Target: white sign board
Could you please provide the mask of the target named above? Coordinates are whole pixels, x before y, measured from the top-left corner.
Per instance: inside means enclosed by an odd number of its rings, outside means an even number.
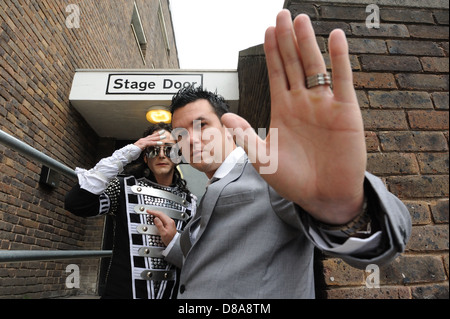
[[[203,74],[126,74],[122,73],[120,74],[109,74],[107,83],[106,94],[168,94],[172,95],[178,92],[182,88],[190,86],[194,86],[196,87],[203,86]]]

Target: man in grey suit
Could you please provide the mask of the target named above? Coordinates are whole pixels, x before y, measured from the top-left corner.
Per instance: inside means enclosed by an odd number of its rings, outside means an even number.
[[[264,141],[248,130],[249,124],[235,114],[227,113],[225,102],[220,96],[197,88],[184,89],[174,96],[172,106],[174,128],[182,128],[186,133],[179,140],[180,149],[188,149],[190,164],[206,174],[210,181],[195,216],[181,234],[176,233],[172,220],[160,212],[148,212],[156,216],[155,222],[167,247],[164,253],[168,261],[182,268],[178,298],[314,298],[313,265],[313,245],[332,255],[340,257],[355,267],[364,267],[369,264],[381,265],[390,261],[403,251],[411,231],[411,223],[408,210],[396,197],[387,191],[381,180],[365,171],[366,163],[366,151],[362,119],[353,85],[346,40],[343,31],[335,30],[330,34],[329,47],[333,73],[333,91],[309,18],[304,15],[297,16],[293,24],[289,11],[283,10],[277,17],[276,27],[269,28],[266,33],[265,46],[271,93],[271,124],[268,136]],[[263,174],[264,164],[261,150],[268,151],[277,142],[276,172]],[[233,140],[241,141],[243,148],[235,146]],[[235,129],[234,137],[227,128]],[[278,139],[271,139],[276,132]]]

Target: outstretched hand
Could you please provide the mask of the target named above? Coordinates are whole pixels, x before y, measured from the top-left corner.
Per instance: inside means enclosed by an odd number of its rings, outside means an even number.
[[[307,89],[305,78],[320,73],[326,73],[326,66],[316,41],[315,34],[308,16],[304,15],[297,16],[293,24],[289,10],[284,10],[278,14],[276,26],[267,29],[264,44],[269,77],[271,100],[271,118],[269,134],[265,140],[257,139],[256,145],[244,145],[250,159],[252,154],[257,160],[252,164],[260,171],[262,164],[257,154],[257,149],[270,151],[271,135],[277,130],[278,137],[276,146],[278,165],[276,172],[272,174],[262,174],[263,178],[282,196],[296,203],[318,220],[332,224],[343,224],[355,217],[362,209],[364,195],[363,184],[366,165],[366,150],[363,123],[353,84],[351,65],[348,56],[348,46],[343,30],[334,30],[329,36],[329,50],[332,67],[333,91],[326,85],[320,85]],[[251,126],[243,119],[235,114],[227,113],[221,119],[226,127],[247,129]]]

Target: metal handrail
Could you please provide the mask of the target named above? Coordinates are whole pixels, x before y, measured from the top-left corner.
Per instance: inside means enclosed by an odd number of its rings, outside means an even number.
[[[62,250],[58,251],[44,250],[0,250],[0,263],[8,263],[34,261],[54,260],[61,259],[89,258],[102,257],[110,257],[112,254],[112,250]]]
[[[57,251],[41,250],[0,250],[0,263],[35,261],[63,259],[88,258],[103,257],[108,257],[112,255],[112,250],[61,250]],[[35,160],[60,173],[67,176],[76,178],[77,176],[74,170],[48,156],[16,138],[5,132],[0,129],[0,143],[34,160]]]
[[[72,177],[77,177],[75,171],[67,166],[57,161],[16,138],[5,132],[0,129],[0,143],[1,143],[22,154],[41,163],[58,172],[64,175]]]

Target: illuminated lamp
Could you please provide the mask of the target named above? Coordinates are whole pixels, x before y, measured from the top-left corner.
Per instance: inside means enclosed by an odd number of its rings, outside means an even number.
[[[147,121],[154,124],[162,122],[167,124],[171,123],[171,113],[165,107],[161,106],[155,106],[157,107],[152,107],[147,111],[146,116]]]

